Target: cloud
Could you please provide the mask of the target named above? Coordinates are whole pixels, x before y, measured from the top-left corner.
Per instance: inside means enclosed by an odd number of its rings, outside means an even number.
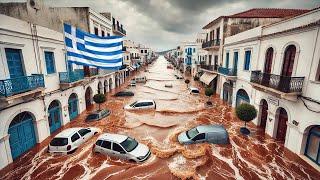
[[[93,0],[76,0],[44,0],[47,5],[54,6],[90,6],[98,12],[112,12],[122,23],[125,27],[128,33],[127,38],[147,45],[157,50],[166,50],[177,46],[182,41],[190,41],[195,40],[196,33],[201,31],[202,27],[214,19],[222,15],[228,15],[247,10],[251,8],[265,7],[272,8],[312,8],[319,5],[319,0],[261,0]]]

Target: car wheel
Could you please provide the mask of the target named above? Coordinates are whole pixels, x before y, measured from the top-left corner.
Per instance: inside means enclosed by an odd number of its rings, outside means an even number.
[[[130,159],[129,162],[132,163],[136,163],[136,161],[132,159]]]
[[[98,132],[94,132],[94,135],[98,134]]]

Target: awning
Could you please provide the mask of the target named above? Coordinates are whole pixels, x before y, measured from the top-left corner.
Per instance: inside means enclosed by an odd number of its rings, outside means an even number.
[[[209,85],[212,80],[216,78],[217,74],[214,74],[205,72],[200,78],[200,81],[208,85]]]

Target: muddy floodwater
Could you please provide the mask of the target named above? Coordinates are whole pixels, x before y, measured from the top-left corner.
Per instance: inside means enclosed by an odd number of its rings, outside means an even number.
[[[111,115],[101,121],[88,123],[84,121],[88,111],[84,112],[77,118],[62,128],[91,126],[100,128],[102,132],[108,132],[128,135],[135,138],[140,142],[145,144],[151,149],[152,155],[146,162],[140,164],[132,163],[98,154],[92,153],[92,147],[99,134],[91,138],[74,153],[69,155],[60,155],[50,154],[46,152],[49,142],[57,132],[25,154],[0,172],[0,179],[122,179],[197,179],[291,179],[319,179],[320,173],[305,162],[298,156],[283,147],[283,143],[277,141],[264,134],[263,130],[250,123],[251,135],[246,137],[239,133],[239,128],[244,124],[234,116],[234,109],[224,103],[217,97],[210,98],[214,103],[213,108],[205,108],[204,104],[207,100],[199,83],[191,81],[191,86],[200,87],[201,95],[190,95],[183,80],[177,80],[174,75],[178,72],[172,69],[167,69],[167,62],[162,56],[147,68],[148,72],[140,72],[139,75],[146,76],[148,80],[146,84],[139,84],[135,87],[128,87],[128,82],[108,94],[107,102],[102,106],[111,110]],[[218,145],[205,143],[193,145],[180,145],[176,138],[179,133],[201,124],[223,124],[230,135],[230,145]],[[157,110],[129,111],[123,110],[123,106],[140,99],[154,99],[157,105]],[[122,89],[128,89],[136,94],[132,97],[126,97],[116,98],[111,95]],[[166,88],[164,84],[172,84],[173,88]]]

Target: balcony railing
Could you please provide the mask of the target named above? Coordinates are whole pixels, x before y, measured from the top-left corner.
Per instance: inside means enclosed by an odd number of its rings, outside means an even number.
[[[219,68],[218,66],[218,72],[227,76],[237,76],[237,69],[228,68],[220,66]]]
[[[121,33],[125,35],[126,35],[126,29],[125,31],[122,27],[121,29],[121,26],[114,24],[113,23],[113,27],[114,31],[120,32]]]
[[[295,77],[283,76],[279,75],[271,74],[264,73],[260,71],[252,71],[251,76],[251,82],[254,83],[259,84],[266,87],[270,87],[271,88],[285,93],[300,92],[301,92],[303,87],[304,77]]]
[[[215,46],[219,46],[220,44],[220,39],[215,39],[213,40],[212,40],[202,43],[202,48],[209,48]]]
[[[78,81],[84,79],[84,73],[82,69],[77,70],[68,72],[60,72],[59,75],[60,83],[70,83]]]
[[[34,74],[30,76],[25,76],[14,78],[4,80],[0,80],[0,96],[2,96],[6,97],[21,93],[36,89],[36,88],[43,87],[44,87],[44,78],[43,74]]]
[[[210,71],[217,71],[217,65],[208,65],[202,64],[201,63],[200,68]]]

